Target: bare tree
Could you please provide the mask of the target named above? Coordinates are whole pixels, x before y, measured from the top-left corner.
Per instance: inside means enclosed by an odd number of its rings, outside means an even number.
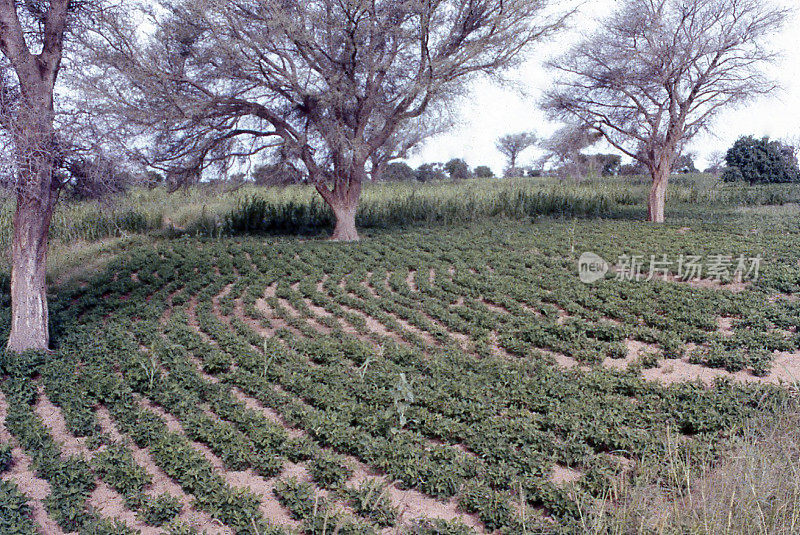
[[[726,154],[725,151],[713,151],[708,157],[708,166],[705,170],[704,173],[719,175],[723,172],[726,164],[725,159]]]
[[[595,169],[590,169],[581,163],[582,151],[596,144],[602,138],[600,134],[580,123],[570,123],[557,130],[554,134],[538,143],[545,152],[545,155],[540,162],[543,166],[549,162],[554,160],[559,175],[564,178],[571,177],[578,178]]]
[[[561,26],[564,16],[549,17],[548,0],[307,0],[299,3],[282,0],[173,0],[149,16],[155,30],[149,39],[142,40],[134,18],[108,15],[91,40],[95,52],[86,62],[96,65],[84,86],[108,104],[98,108],[115,116],[138,138],[152,131],[150,163],[197,174],[211,164],[239,157],[246,158],[279,144],[288,148],[306,167],[311,182],[336,215],[335,240],[358,240],[355,217],[362,185],[374,167],[377,171],[408,148],[405,128],[461,91],[470,77],[480,74],[492,75],[518,62],[524,49]]]
[[[507,172],[517,169],[517,161],[522,152],[533,146],[537,143],[537,138],[533,133],[522,133],[510,134],[499,138],[496,144],[497,150],[507,158],[508,162]]]
[[[13,223],[11,295],[12,301],[11,331],[7,346],[10,351],[45,350],[49,347],[48,310],[46,291],[46,266],[48,233],[61,182],[56,174],[59,152],[54,120],[54,91],[61,64],[66,30],[72,2],[68,0],[54,0],[38,2],[19,2],[12,0],[0,0],[0,50],[14,76],[4,76],[3,87],[2,125],[12,148],[16,203]]]
[[[767,0],[624,0],[622,8],[602,24],[596,34],[576,46],[565,58],[551,64],[564,74],[546,98],[545,106],[555,118],[582,123],[603,135],[613,146],[646,166],[653,179],[648,201],[649,221],[663,222],[668,178],[675,159],[687,141],[704,129],[719,110],[773,90],[775,85],[762,74],[763,65],[777,58],[766,42],[786,19],[788,11]]]

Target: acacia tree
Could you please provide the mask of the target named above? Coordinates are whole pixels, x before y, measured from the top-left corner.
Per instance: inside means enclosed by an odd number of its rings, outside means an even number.
[[[763,66],[777,57],[769,48],[767,40],[785,21],[788,11],[767,0],[624,0],[622,8],[603,23],[595,34],[579,44],[560,60],[551,64],[564,74],[546,98],[545,105],[554,118],[581,123],[603,135],[614,147],[643,164],[653,177],[648,202],[648,220],[663,223],[668,179],[675,160],[688,140],[705,128],[719,110],[773,90],[775,86],[762,72]]]
[[[38,2],[19,2],[12,0],[0,0],[0,46],[5,62],[3,68],[12,71],[13,75],[3,77],[2,100],[2,126],[13,156],[12,166],[14,177],[16,204],[13,220],[11,290],[12,312],[10,337],[6,348],[13,352],[48,349],[49,343],[46,271],[48,233],[61,182],[57,175],[59,152],[54,123],[54,91],[61,64],[66,30],[72,2],[68,0],[54,0]]]
[[[522,152],[533,146],[537,143],[537,138],[533,133],[522,133],[510,134],[499,138],[496,144],[497,150],[507,158],[508,162],[507,172],[517,169],[517,161]]]
[[[603,136],[581,124],[567,124],[556,131],[550,137],[539,142],[540,146],[546,153],[540,162],[543,166],[554,159],[559,175],[566,177],[578,178],[590,171],[596,171],[596,169],[589,169],[585,156],[582,151],[596,144]]]
[[[460,91],[474,74],[492,75],[516,63],[528,46],[560,27],[564,16],[550,18],[547,0],[311,0],[290,3],[284,0],[173,0],[149,16],[154,30],[148,39],[141,39],[136,16],[108,12],[90,42],[94,51],[86,63],[97,66],[85,80],[86,93],[107,103],[94,108],[110,114],[135,140],[152,133],[147,162],[195,178],[208,165],[238,157],[249,157],[279,145],[305,164],[311,182],[336,216],[334,240],[358,240],[355,219],[361,188],[374,168],[376,177],[384,165],[409,148],[404,130]]]

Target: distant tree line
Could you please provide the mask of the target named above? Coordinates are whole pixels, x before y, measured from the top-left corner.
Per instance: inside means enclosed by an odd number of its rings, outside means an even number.
[[[494,172],[487,166],[479,166],[472,169],[463,159],[457,158],[444,163],[425,163],[415,169],[403,162],[394,162],[389,165],[379,179],[383,181],[394,182],[410,181],[427,182],[446,180],[463,180],[475,178],[494,178]]]

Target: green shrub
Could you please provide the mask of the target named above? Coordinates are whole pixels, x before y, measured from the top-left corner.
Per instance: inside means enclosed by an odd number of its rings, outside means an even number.
[[[726,162],[729,169],[723,174],[723,180],[730,182],[741,180],[748,182],[752,185],[758,183],[787,183],[800,181],[800,170],[792,148],[777,141],[772,141],[767,137],[760,139],[750,136],[739,138],[728,151],[726,157]]]
[[[389,527],[394,525],[397,520],[399,512],[392,502],[391,498],[387,492],[387,483],[374,480],[363,481],[358,487],[348,487],[343,490],[344,495],[348,498],[349,503],[355,513],[371,520],[381,527]]]
[[[474,171],[475,176],[480,179],[493,178],[495,177],[494,173],[490,167],[486,166],[477,166]]]
[[[404,532],[404,535],[474,535],[476,532],[471,528],[459,521],[447,521],[439,519],[419,519],[411,522]]]
[[[307,461],[317,454],[319,447],[309,438],[305,436],[299,436],[286,441],[284,448],[284,453],[291,462],[297,463]]]
[[[320,455],[310,461],[309,470],[316,483],[325,488],[337,488],[344,484],[354,471],[346,465],[346,461],[339,456],[328,452],[324,452]]]

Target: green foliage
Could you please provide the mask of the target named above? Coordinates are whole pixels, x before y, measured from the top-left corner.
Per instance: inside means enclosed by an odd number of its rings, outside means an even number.
[[[1,474],[7,471],[11,468],[13,460],[12,455],[12,449],[10,444],[0,443],[0,474]]]
[[[238,533],[272,533],[258,495],[229,485],[217,465],[270,479],[283,472],[286,459],[306,465],[310,481],[285,479],[274,487],[279,500],[308,533],[368,533],[392,525],[397,513],[380,483],[346,486],[352,473],[344,461],[351,456],[398,485],[436,498],[451,499],[495,529],[522,534],[520,511],[538,511],[565,534],[581,518],[580,502],[603,497],[620,470],[614,466],[654,455],[668,431],[681,434],[679,444],[688,453],[714,458],[721,439],[737,431],[744,420],[774,412],[789,396],[781,387],[729,383],[664,385],[643,380],[639,366],[609,371],[603,363],[627,356],[626,341],[648,344],[648,354],[637,364],[669,367],[661,358],[691,358],[704,365],[756,374],[770,372],[775,351],[798,351],[800,305],[776,292],[800,292],[800,269],[790,251],[800,246],[798,228],[769,219],[750,232],[731,222],[710,229],[698,223],[678,241],[673,226],[648,229],[627,222],[515,221],[377,235],[345,250],[326,242],[258,238],[170,240],[130,251],[83,288],[64,290],[51,302],[57,352],[30,361],[2,381],[10,409],[6,425],[33,461],[36,474],[52,485],[47,509],[65,529],[84,530],[102,523],[86,503],[97,478],[118,490],[140,517],[164,522],[175,512],[170,499],[149,503],[148,479],[129,450],[131,440],[205,512]],[[579,282],[575,268],[576,255],[588,249],[612,260],[621,254],[715,252],[765,256],[763,277],[739,292],[661,281],[631,283],[610,277],[590,287]],[[41,391],[61,409],[71,433],[86,433],[93,461],[65,457],[33,410]],[[583,475],[568,491],[549,481],[556,464],[573,467]],[[102,406],[124,440],[109,445],[93,415]],[[463,533],[454,525],[418,522],[410,533]],[[735,318],[728,333],[717,330],[719,317]],[[587,366],[562,368],[566,356]],[[166,530],[184,531],[174,520]]]
[[[416,171],[416,180],[425,183],[445,180],[448,176],[445,169],[443,168],[442,164],[425,163],[425,164],[420,165]]]
[[[460,507],[467,512],[476,513],[486,527],[490,531],[510,526],[513,516],[513,507],[509,496],[505,494],[480,484],[472,483],[465,488],[459,501]]]
[[[35,525],[31,518],[31,511],[26,499],[13,482],[0,480],[0,533],[7,535],[34,535],[38,533]]]
[[[151,479],[148,473],[136,463],[128,448],[121,444],[114,444],[100,451],[95,455],[92,461],[93,467],[106,483],[119,492],[128,502],[136,507],[140,505],[145,487],[150,484]]]
[[[473,535],[475,531],[462,523],[458,521],[446,521],[438,519],[420,519],[412,522],[404,533],[408,535]]]
[[[353,471],[347,464],[346,460],[336,455],[324,451],[322,454],[312,459],[309,465],[309,470],[314,480],[323,488],[337,488],[342,486],[352,475]]]
[[[147,497],[144,501],[141,510],[142,518],[147,524],[155,526],[161,526],[170,521],[181,511],[182,505],[179,499],[169,494],[161,494],[154,497]]]
[[[228,371],[232,361],[230,355],[217,350],[212,350],[209,355],[203,359],[203,369],[206,373],[215,374]]]
[[[279,480],[274,487],[273,492],[281,504],[288,509],[294,518],[303,521],[304,532],[310,535],[325,535],[336,533],[351,535],[375,535],[376,531],[371,525],[350,517],[334,509],[327,500],[317,495],[309,484],[300,482],[295,478],[290,478],[285,480]]]
[[[472,171],[467,163],[462,159],[452,159],[446,163],[444,167],[450,178],[454,180],[462,180],[470,178],[473,176]]]
[[[130,528],[122,521],[118,519],[109,519],[91,518],[80,528],[79,535],[136,535],[137,532]]]
[[[296,478],[290,478],[285,480],[279,480],[274,487],[273,492],[281,504],[290,511],[293,517],[297,519],[302,519],[311,515],[318,501],[312,486],[306,483],[299,482]]]
[[[416,174],[413,168],[411,168],[408,164],[401,162],[392,162],[386,167],[380,180],[395,182],[409,182],[416,179]]]
[[[109,203],[115,207],[111,212],[94,202],[63,202],[57,208],[50,234],[54,245],[97,241],[131,234],[186,235],[213,237],[229,234],[276,232],[299,234],[325,232],[333,223],[332,214],[312,187],[304,185],[270,188],[248,185],[228,191],[214,185],[203,184],[169,195],[164,187],[135,189]],[[454,223],[479,221],[499,217],[521,219],[536,216],[642,218],[646,212],[645,202],[650,179],[639,169],[629,169],[633,177],[597,177],[574,184],[551,178],[495,180],[488,176],[481,180],[455,183],[439,180],[447,176],[441,166],[426,166],[428,182],[385,182],[365,184],[357,219],[359,227],[378,229],[403,227],[411,224]],[[732,184],[720,187],[716,178],[705,175],[689,175],[671,181],[669,198],[673,210],[684,212],[690,217],[740,205],[768,205],[798,201],[800,190],[788,185],[753,190]],[[10,245],[13,202],[0,205],[0,246],[5,249]]]
[[[778,141],[772,141],[767,137],[760,139],[750,136],[739,138],[729,150],[726,155],[726,161],[728,168],[723,175],[723,180],[727,182],[745,181],[752,185],[758,183],[785,183],[798,182],[800,178],[800,171],[794,149],[785,145]]]
[[[388,486],[385,482],[369,479],[361,483],[356,487],[346,487],[343,492],[354,512],[359,515],[369,519],[381,527],[390,527],[395,525],[399,514],[398,508],[393,505],[391,498],[387,491]]]
[[[486,166],[477,166],[474,171],[476,178],[482,179],[493,178],[495,177],[494,173],[490,167]]]

